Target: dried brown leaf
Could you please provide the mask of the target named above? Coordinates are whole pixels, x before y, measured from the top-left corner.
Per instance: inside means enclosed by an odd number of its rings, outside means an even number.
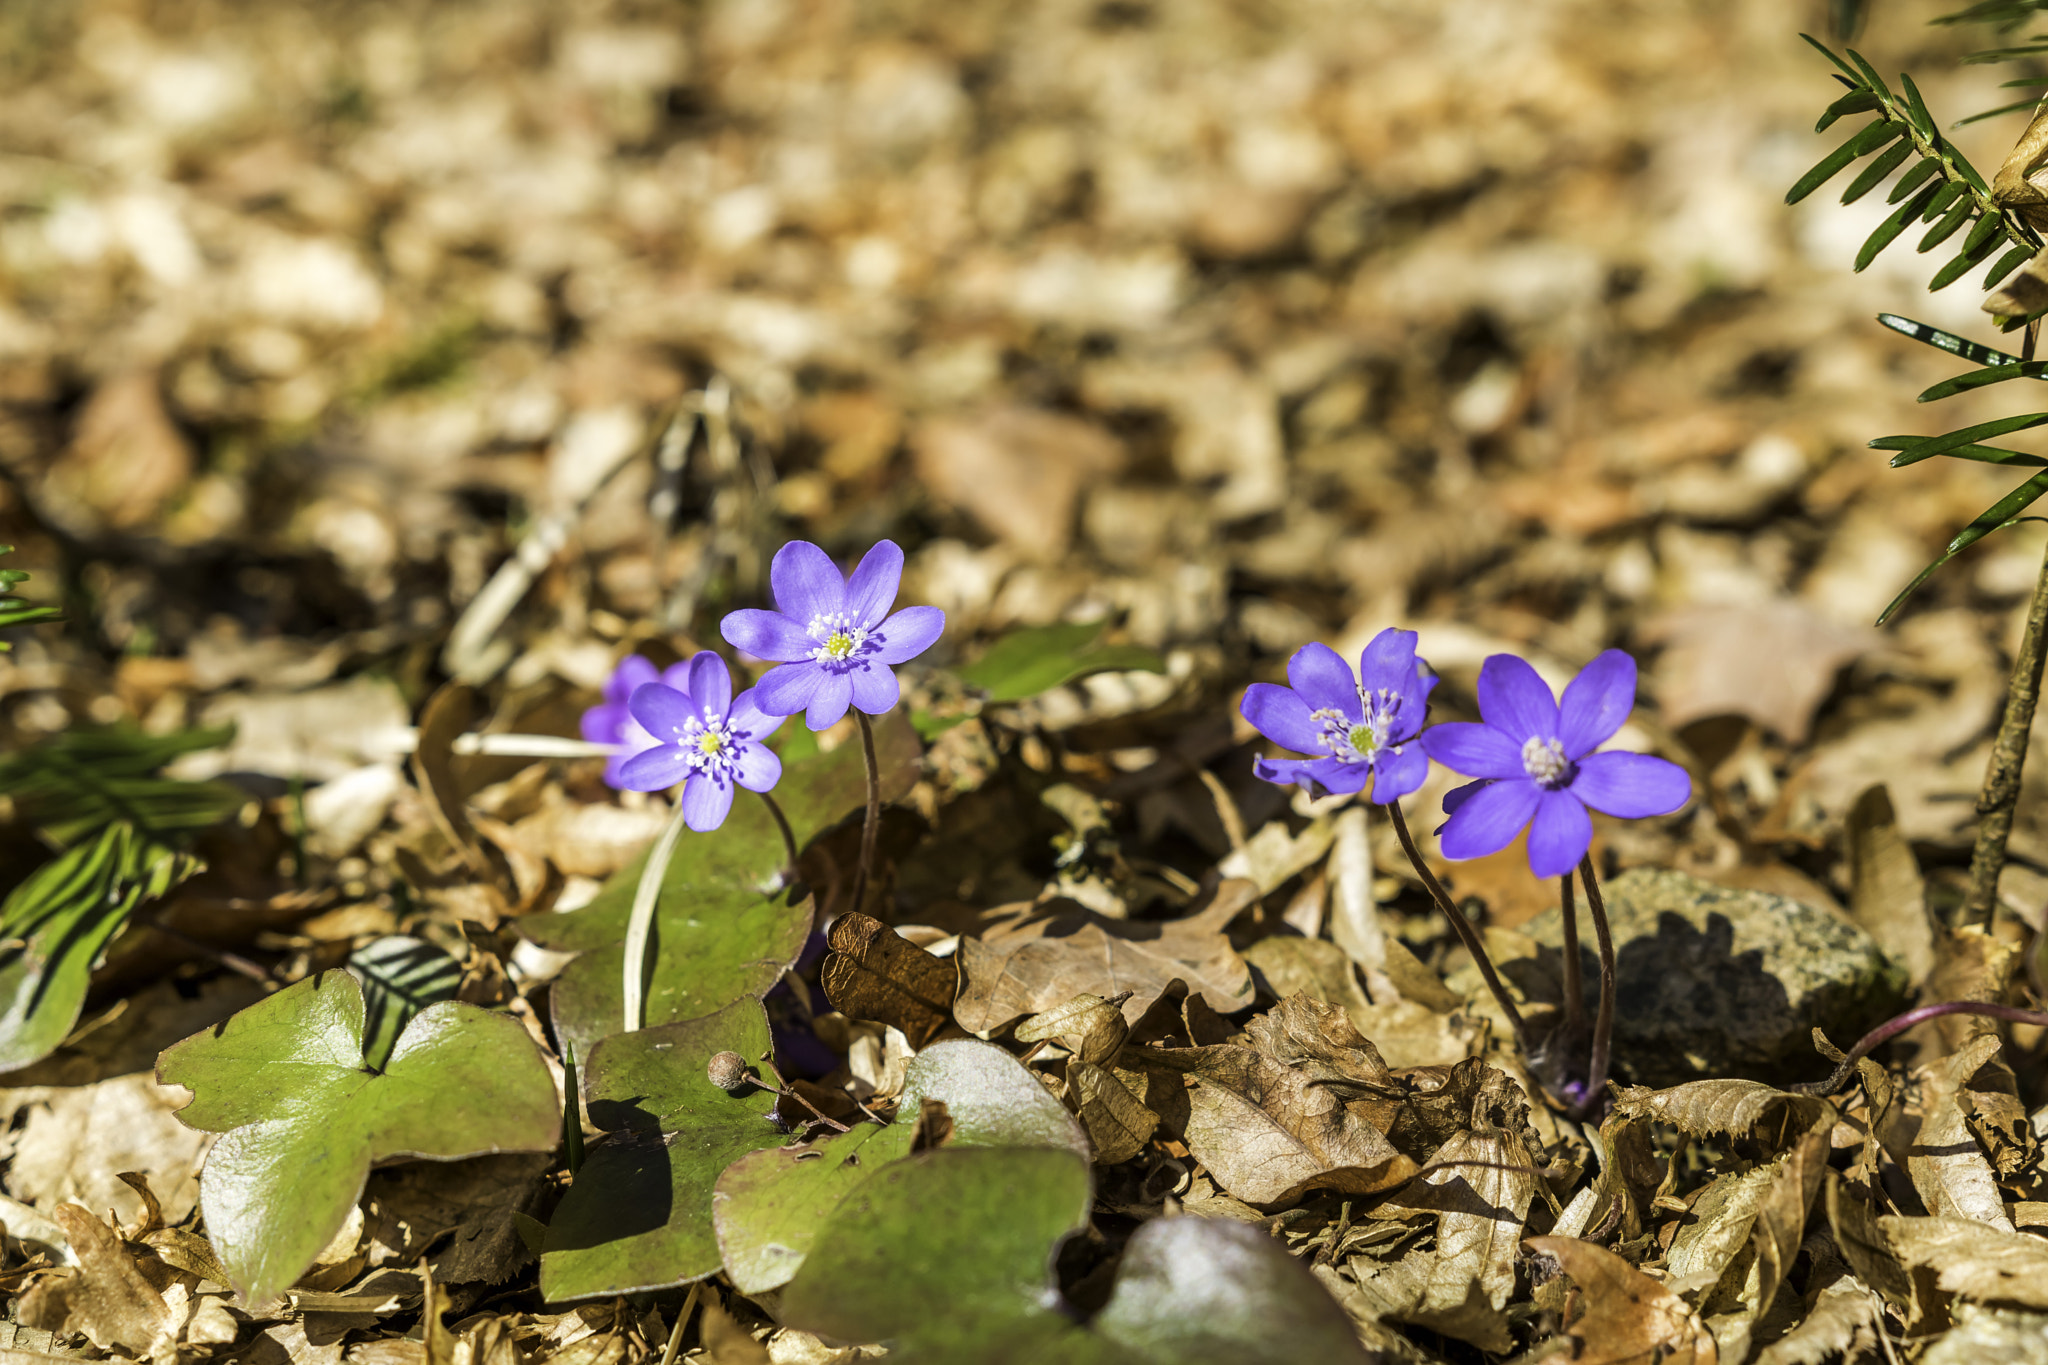
[[[64,1335],[81,1333],[102,1350],[120,1349],[134,1356],[162,1354],[175,1339],[178,1323],[163,1298],[142,1273],[114,1230],[77,1204],[64,1203],[51,1211],[79,1260],[76,1272],[45,1277],[26,1290],[16,1314],[24,1324]]]
[[[2048,1310],[2048,1241],[1975,1221],[1954,1218],[1886,1216],[1876,1220],[1899,1260],[1908,1266],[1934,1269],[1941,1290],[1969,1300]]]
[[[1355,1030],[1340,1008],[1297,995],[1248,1025],[1242,1041],[1190,1049],[1156,1049],[1142,1054],[1142,1064],[1189,1077],[1184,1141],[1228,1193],[1253,1205],[1277,1206],[1314,1187],[1369,1194],[1399,1184],[1415,1173],[1416,1163],[1396,1149],[1373,1120],[1389,1110],[1371,1099],[1400,1090],[1373,1045]]]
[[[1917,986],[1927,978],[1934,965],[1934,932],[1926,910],[1925,884],[1910,845],[1900,831],[1896,814],[1886,786],[1877,783],[1864,791],[1847,813],[1844,836],[1851,877],[1850,914],[1892,960],[1906,970],[1910,985]]]
[[[1466,1271],[1468,1261],[1437,1251],[1412,1251],[1396,1260],[1384,1262],[1354,1256],[1348,1265],[1366,1302],[1376,1316],[1427,1328],[1501,1355],[1512,1349],[1513,1341],[1506,1317],[1490,1302],[1487,1289]]]
[[[1578,1341],[1574,1365],[1651,1365],[1655,1362],[1682,1362],[1686,1365],[1714,1365],[1718,1357],[1714,1340],[1685,1301],[1606,1248],[1575,1238],[1531,1237],[1524,1244],[1540,1255],[1554,1260],[1575,1285],[1581,1307],[1565,1329]]]
[[[1832,687],[1838,670],[1884,640],[1872,628],[1840,626],[1797,601],[1781,599],[1756,603],[1686,606],[1650,621],[1644,628],[1643,639],[1667,645],[1657,670],[1657,690],[1663,722],[1674,727],[1712,716],[1741,714],[1795,744],[1806,738],[1813,713]]]
[[[1644,1087],[1625,1087],[1616,1103],[1614,1112],[1625,1117],[1646,1119],[1675,1126],[1689,1136],[1748,1135],[1769,1124],[1771,1131],[1786,1135],[1809,1128],[1829,1106],[1823,1099],[1793,1094],[1759,1082],[1737,1079],[1708,1079],[1655,1091]]]
[[[1068,1064],[1068,1079],[1077,1115],[1087,1132],[1097,1165],[1114,1165],[1138,1154],[1159,1123],[1159,1116],[1143,1105],[1117,1076],[1098,1065],[1077,1059]]]
[[[1039,1013],[1086,992],[1106,997],[1130,991],[1123,1013],[1134,1024],[1175,978],[1204,995],[1214,1009],[1230,1014],[1251,1004],[1253,992],[1249,969],[1221,931],[1258,898],[1255,884],[1235,879],[1221,884],[1207,907],[1185,919],[1165,923],[1111,920],[1077,908],[1021,924],[983,939],[963,938],[958,953],[963,984],[953,1012],[961,1027],[985,1035],[1023,1016]]]
[[[1028,1043],[1060,1037],[1080,1061],[1100,1065],[1111,1065],[1129,1033],[1129,1025],[1116,1004],[1091,994],[1082,994],[1060,1006],[1031,1017],[1017,1026],[1013,1035],[1017,1041]]]
[[[850,912],[835,919],[827,937],[831,951],[822,967],[821,981],[832,1006],[852,1018],[871,1020],[900,1029],[914,1049],[921,1049],[950,1025],[959,972],[954,963],[935,956],[907,940],[881,922],[859,912]]]
[[[2000,1050],[2001,1040],[1994,1034],[1977,1038],[1932,1070],[1923,1098],[1924,1118],[1906,1158],[1906,1168],[1928,1211],[1937,1217],[1974,1220],[2013,1231],[1993,1167],[1970,1130],[1958,1093]]]
[[[704,1353],[702,1358],[706,1365],[767,1365],[771,1358],[768,1350],[745,1330],[731,1314],[715,1303],[707,1302],[703,1307],[699,1325],[699,1334]]]
[[[1755,1365],[1819,1365],[1835,1358],[1870,1359],[1877,1346],[1877,1333],[1881,1328],[1877,1299],[1872,1290],[1854,1275],[1846,1275],[1824,1288],[1796,1327],[1766,1347],[1756,1356]]]

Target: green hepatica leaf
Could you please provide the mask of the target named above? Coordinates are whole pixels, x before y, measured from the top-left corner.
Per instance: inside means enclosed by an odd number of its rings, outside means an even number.
[[[609,1135],[592,1147],[547,1231],[540,1272],[542,1294],[550,1303],[636,1292],[704,1278],[722,1265],[711,1214],[713,1188],[722,1171],[749,1152],[782,1144],[788,1136],[770,1117],[774,1093],[758,1087],[731,1094],[710,1083],[705,1070],[712,1056],[727,1050],[757,1064],[771,1049],[766,1013],[757,1000],[743,999],[708,1017],[616,1035],[601,1043],[591,1055],[584,1077],[584,1096],[591,1119]]]
[[[1004,1049],[976,1040],[955,1040],[935,1044],[911,1060],[896,1122],[885,1128],[867,1126],[797,1147],[757,1151],[737,1161],[719,1177],[713,1199],[714,1222],[725,1267],[736,1288],[749,1295],[780,1287],[796,1273],[830,1213],[870,1178],[907,1154],[925,1100],[945,1103],[952,1126],[948,1146],[1048,1147],[1089,1159],[1088,1144],[1078,1124],[1052,1095]]]
[[[0,907],[0,969],[0,1071],[24,1067],[53,1051],[77,1022],[97,959],[139,903],[162,895],[204,866],[198,859],[176,852],[139,834],[127,823],[114,823],[33,872]]]
[[[812,1254],[782,1294],[783,1321],[839,1342],[888,1341],[892,1360],[990,1365],[1010,1361],[1110,1362],[1122,1354],[1057,1312],[1050,1262],[1059,1242],[1086,1224],[1091,1200],[1090,1172],[1086,1160],[1061,1149],[948,1146],[910,1156],[875,1174],[845,1199],[819,1234]]]
[[[360,985],[346,972],[328,971],[306,979],[163,1052],[158,1079],[192,1090],[194,1098],[178,1115],[190,1127],[224,1134],[211,1150],[201,1180],[201,1202],[209,1237],[236,1286],[253,1303],[267,1302],[295,1282],[340,1228],[362,1193],[372,1163],[402,1157],[450,1159],[508,1151],[551,1151],[559,1134],[560,1116],[550,1072],[522,1025],[508,1016],[454,1001],[432,1005],[410,1020],[380,1074],[363,1062],[364,1005]]]
[[[723,826],[712,834],[686,834],[666,871],[654,932],[656,960],[645,1012],[650,1026],[703,1017],[736,1000],[765,994],[800,951],[811,928],[812,902],[775,886],[786,857],[780,835],[763,802],[742,792]],[[622,1016],[623,942],[628,914],[645,856],[618,872],[588,905],[566,914],[534,916],[519,922],[519,932],[547,949],[579,953],[556,981],[551,999],[557,1035],[584,1056],[603,1038],[617,1030]],[[801,847],[818,834],[864,808],[864,762],[857,741],[788,765],[775,793]],[[898,714],[875,726],[884,800],[899,799],[917,779],[921,747],[909,723]]]
[[[1157,1219],[1142,1226],[1126,1247],[1110,1301],[1091,1323],[1094,1332],[1123,1349],[1123,1359],[1168,1365],[1291,1365],[1301,1361],[1362,1363],[1367,1359],[1344,1313],[1307,1270],[1258,1227],[1220,1219],[1177,1217]]]
[[[1107,671],[1163,671],[1163,662],[1154,652],[1130,645],[1105,645],[1100,642],[1106,622],[1081,625],[1063,624],[1015,630],[995,642],[977,662],[960,670],[958,676],[968,685],[987,693],[989,701],[998,703],[1023,700],[1092,673]]]

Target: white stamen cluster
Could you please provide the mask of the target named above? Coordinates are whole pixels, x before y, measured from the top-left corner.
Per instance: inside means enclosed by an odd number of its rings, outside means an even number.
[[[806,627],[807,637],[820,643],[809,653],[812,660],[822,663],[844,662],[859,652],[867,640],[869,632],[844,612],[815,615]]]
[[[1389,737],[1394,733],[1402,698],[1386,688],[1371,692],[1360,686],[1358,693],[1365,719],[1354,723],[1338,708],[1322,708],[1311,712],[1311,719],[1318,725],[1321,745],[1340,761],[1370,763],[1386,748],[1399,752],[1399,746],[1388,746]]]
[[[1566,758],[1561,739],[1532,736],[1524,744],[1521,755],[1523,766],[1529,777],[1545,790],[1555,790],[1568,785],[1575,775],[1575,765]]]
[[[724,719],[700,719],[693,716],[674,729],[673,742],[681,749],[691,772],[707,772],[718,777],[730,778],[736,768],[735,753],[739,742],[744,736],[735,735]]]

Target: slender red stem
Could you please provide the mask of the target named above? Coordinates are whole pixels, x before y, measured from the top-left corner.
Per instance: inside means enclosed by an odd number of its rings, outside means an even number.
[[[1886,1041],[1923,1022],[1949,1014],[1971,1014],[2048,1028],[2048,1013],[1983,1002],[1951,1001],[1921,1006],[1897,1016],[1872,1030],[1856,1043],[1826,1080],[1816,1083],[1802,1083],[1786,1087],[1791,1093],[1819,1096],[1829,1095],[1840,1089],[1854,1072],[1857,1062]]]
[[[856,709],[853,713],[860,729],[867,782],[867,803],[858,863],[849,910],[860,911],[863,906],[866,887],[870,874],[878,829],[880,810],[879,766],[872,726],[867,714]]]
[[[1399,802],[1385,803],[1402,848],[1451,927],[1478,967],[1486,983],[1500,1005],[1525,1056],[1532,1052],[1531,1042],[1521,1013],[1507,992],[1482,944],[1477,932],[1424,861],[1402,814]]]
[[[1579,876],[1584,885],[1595,932],[1600,971],[1600,991],[1589,1061],[1586,1092],[1578,1107],[1582,1115],[1593,1112],[1601,1103],[1610,1065],[1612,1030],[1615,1007],[1615,956],[1609,923],[1589,851],[1580,861]]]

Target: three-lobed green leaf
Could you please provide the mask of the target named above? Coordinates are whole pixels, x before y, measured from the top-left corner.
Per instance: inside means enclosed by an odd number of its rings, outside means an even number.
[[[549,1069],[522,1025],[509,1016],[453,1001],[430,1005],[407,1024],[382,1072],[370,1069],[363,1056],[365,1012],[360,984],[346,972],[326,971],[305,979],[162,1053],[157,1077],[194,1093],[178,1117],[190,1127],[223,1134],[208,1156],[201,1180],[201,1203],[210,1240],[236,1286],[251,1303],[264,1303],[291,1286],[337,1233],[361,1195],[372,1163],[404,1157],[451,1159],[508,1151],[547,1151],[557,1145],[560,1117]]]

